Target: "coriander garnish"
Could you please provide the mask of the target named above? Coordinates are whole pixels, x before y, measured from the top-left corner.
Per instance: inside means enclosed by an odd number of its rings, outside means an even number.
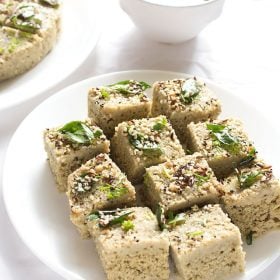
[[[258,171],[246,172],[242,173],[237,168],[236,171],[238,179],[240,186],[241,189],[245,189],[250,187],[261,179],[263,175],[263,173]]]
[[[200,186],[204,183],[208,181],[210,178],[210,176],[208,175],[201,175],[197,173],[194,173],[195,180],[198,186]]]
[[[60,2],[59,0],[40,0],[40,2],[43,2],[41,3],[46,4],[52,7],[56,7],[55,8],[59,6]]]
[[[128,231],[134,229],[134,225],[132,221],[130,220],[126,220],[122,222],[121,227],[126,233]]]
[[[162,231],[165,229],[170,229],[175,227],[175,226],[183,224],[186,220],[186,217],[184,213],[181,213],[174,215],[175,214],[171,211],[168,212],[168,217],[166,220],[164,213],[164,208],[160,205],[159,204],[156,210],[156,216],[160,230]]]
[[[124,95],[129,95],[140,94],[144,91],[151,87],[150,85],[143,81],[128,80],[124,80],[114,84],[109,85],[106,87]]]
[[[156,210],[156,216],[160,230],[163,231],[166,227],[166,221],[164,213],[164,208],[160,205],[159,204]]]
[[[129,215],[133,213],[135,211],[130,211],[126,212],[125,210],[120,210],[116,209],[118,210],[106,211],[96,211],[87,216],[88,221],[97,220],[99,221],[99,226],[103,228],[108,227],[114,225],[122,225],[123,222],[127,220],[128,220]]]
[[[205,233],[203,231],[199,230],[196,231],[188,232],[185,234],[190,238],[200,237]]]
[[[137,134],[135,135],[130,133],[128,128],[128,136],[130,144],[136,148],[137,149],[143,152],[144,155],[148,157],[158,157],[163,154],[163,152],[158,143],[154,141],[147,137],[145,137],[141,134]]]
[[[164,116],[161,120],[157,121],[153,127],[153,130],[160,131],[164,129],[168,123],[167,119],[166,119]]]
[[[90,144],[93,139],[98,138],[103,134],[100,130],[93,131],[89,126],[84,123],[80,121],[73,121],[66,124],[61,128],[58,131],[65,135],[70,141],[75,143],[82,144]]]
[[[124,195],[128,192],[128,189],[124,186],[121,184],[116,185],[118,186],[113,186],[109,184],[106,184],[100,187],[99,188],[100,191],[105,192],[106,195],[109,200],[115,199],[119,198]]]
[[[239,166],[244,166],[250,163],[256,158],[257,152],[255,148],[254,147],[250,147],[249,151],[247,156],[243,159],[242,160],[238,165]]]
[[[102,88],[100,89],[101,95],[105,100],[109,100],[110,98],[110,93],[104,88]]]
[[[186,217],[184,213],[180,213],[175,215],[174,214],[173,212],[168,212],[168,218],[166,222],[167,223],[167,227],[170,228],[174,227],[178,225],[180,225],[184,223],[185,223],[186,219]]]
[[[214,145],[215,145],[222,148],[228,152],[232,154],[238,154],[240,151],[240,144],[239,139],[232,135],[231,136],[230,130],[229,128],[223,125],[213,124],[207,124],[207,128],[210,132],[214,141]]]
[[[184,83],[181,88],[180,97],[181,101],[186,104],[191,104],[194,100],[198,96],[202,89],[202,85],[199,83],[198,83],[196,79],[188,78]]]
[[[35,14],[37,13],[36,8],[32,5],[22,5],[24,6],[20,6],[10,18],[7,25],[8,25],[19,30],[30,33],[34,33],[41,28],[42,20]]]

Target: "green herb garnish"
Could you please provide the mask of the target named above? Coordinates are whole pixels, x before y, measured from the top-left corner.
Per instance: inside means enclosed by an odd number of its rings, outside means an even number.
[[[186,219],[186,217],[184,213],[180,213],[174,216],[173,212],[169,212],[168,214],[168,218],[166,222],[168,228],[169,227],[174,227],[178,225],[180,225],[184,223],[185,223]]]
[[[8,51],[9,53],[13,53],[17,47],[20,43],[20,40],[17,38],[13,37],[12,39],[11,37],[11,40],[8,46]]]
[[[210,176],[208,175],[204,175],[206,176],[202,175],[198,174],[199,173],[194,173],[194,175],[197,185],[199,185],[199,186],[206,182],[210,179]]]
[[[114,187],[113,186],[109,184],[106,184],[100,187],[99,186],[99,190],[106,193],[107,198],[110,200],[119,198],[127,193],[128,191],[126,187],[120,184]]]
[[[153,125],[153,130],[160,131],[164,129],[168,123],[167,119],[164,117],[162,119],[155,123],[154,127]]]
[[[240,170],[236,170],[238,179],[240,186],[241,189],[245,189],[250,187],[257,182],[262,178],[263,174],[264,173],[255,171],[257,172],[243,173],[238,171]]]
[[[198,231],[188,232],[185,234],[190,238],[199,237],[197,236],[201,236],[205,233],[204,232],[200,230],[196,230]]]
[[[213,124],[207,124],[207,129],[210,130],[212,137],[214,141],[214,145],[215,145],[222,148],[228,152],[232,154],[237,154],[240,150],[240,143],[238,139],[230,134],[230,132],[229,128],[223,125]]]
[[[40,0],[41,3],[46,4],[52,7],[58,7],[60,3],[60,1],[58,0]]]
[[[95,138],[99,138],[102,134],[101,130],[96,130],[94,133],[91,129],[91,128],[84,123],[80,121],[73,121],[66,124],[61,128],[58,131],[65,135],[70,141],[75,143],[82,144],[90,144],[93,139]]]
[[[247,245],[252,245],[253,241],[253,233],[251,230],[246,236],[246,241]]]
[[[156,216],[160,230],[163,231],[166,227],[166,221],[164,213],[164,208],[160,205],[159,204],[156,210]]]
[[[249,152],[247,156],[237,165],[240,166],[244,166],[250,163],[256,158],[257,152],[255,148],[253,147],[251,147]]]
[[[110,94],[105,88],[101,88],[100,91],[102,96],[105,100],[109,100],[110,98]]]
[[[135,136],[128,133],[129,139],[130,144],[136,148],[137,149],[142,151],[145,156],[150,157],[158,157],[163,154],[163,151],[162,150],[156,142],[148,138],[148,139],[143,136],[144,135],[138,134]]]
[[[120,93],[124,95],[126,95],[141,94],[141,93],[149,88],[151,88],[151,86],[145,82],[141,81],[128,80],[124,80],[114,84],[108,85],[107,87]]]
[[[123,230],[127,232],[128,231],[134,229],[134,225],[132,221],[130,220],[126,220],[122,222],[121,226]]]
[[[42,21],[41,20],[37,15],[36,17],[36,9],[34,6],[30,5],[23,5],[25,6],[20,6],[10,18],[7,24],[8,25],[19,30],[30,33],[34,33],[41,28]]]
[[[87,220],[91,221],[94,220],[99,220],[99,226],[103,228],[108,227],[114,225],[122,225],[122,223],[128,219],[129,215],[133,213],[135,211],[128,211],[128,212],[117,210],[113,210],[111,211],[95,211],[95,212],[88,215]]]
[[[194,79],[190,78],[191,79],[187,79],[182,86],[180,96],[181,101],[186,104],[191,104],[194,100],[198,96],[202,89],[202,85],[199,83]]]
[[[166,220],[164,213],[164,208],[160,205],[159,204],[156,210],[156,216],[160,230],[162,231],[165,229],[169,229],[173,228],[178,225],[185,223],[186,219],[186,217],[184,213],[181,213],[174,215],[174,213],[170,211],[167,213],[168,217]]]

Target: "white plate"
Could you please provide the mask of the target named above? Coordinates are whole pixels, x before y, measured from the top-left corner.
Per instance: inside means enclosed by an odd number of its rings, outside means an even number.
[[[62,12],[61,33],[56,44],[51,52],[35,67],[26,73],[14,78],[0,83],[0,112],[30,99],[40,94],[54,86],[64,79],[80,66],[97,44],[100,31],[97,21],[96,5],[93,0],[63,0]]]
[[[42,132],[45,128],[55,126],[72,120],[85,118],[87,114],[87,92],[90,87],[94,86],[110,84],[120,80],[131,79],[143,80],[151,83],[158,80],[187,76],[183,74],[157,71],[130,71],[110,74],[92,78],[73,85],[54,95],[37,107],[22,123],[14,135],[9,146],[4,166],[3,181],[4,198],[7,210],[11,220],[21,238],[33,252],[37,256],[45,263],[62,276],[68,279],[104,279],[104,275],[92,241],[82,241],[69,219],[69,211],[65,194],[58,194],[48,165],[43,147]],[[208,85],[213,89],[222,101],[223,105],[224,116],[236,116],[243,120],[250,135],[255,141],[261,155],[274,165],[275,169],[280,170],[278,157],[279,152],[278,136],[272,126],[253,108],[232,94],[207,80]],[[245,246],[247,257],[246,273],[235,278],[239,280],[251,279],[262,271],[279,256],[280,246],[280,232],[274,232],[254,242],[253,246]]]

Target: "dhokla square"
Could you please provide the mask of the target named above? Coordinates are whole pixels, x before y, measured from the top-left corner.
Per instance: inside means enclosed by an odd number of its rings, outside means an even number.
[[[171,211],[174,212],[188,208],[195,205],[201,205],[211,203],[218,203],[222,187],[220,183],[219,183],[207,162],[198,152],[192,155],[188,155],[178,159],[170,160],[156,166],[152,166],[146,169],[146,173],[144,177],[144,186],[143,190],[146,199],[153,209],[157,209],[157,205],[161,205],[166,213]]]
[[[271,166],[260,159],[257,159],[249,166],[236,169],[236,171],[228,177],[223,180],[224,191],[225,193],[222,200],[226,211],[232,220],[239,228],[241,232],[248,244],[252,243],[253,239],[271,230],[280,228],[280,181],[273,175],[273,171]]]
[[[55,128],[47,129],[44,132],[44,143],[47,154],[50,167],[53,174],[59,191],[64,193],[67,189],[67,180],[69,175],[88,160],[101,153],[109,153],[110,149],[110,143],[99,127],[95,126],[92,120],[88,119],[84,121],[72,121],[70,122]]]
[[[187,137],[185,128],[189,123],[194,122],[205,121],[209,119],[214,119],[221,113],[221,103],[215,95],[203,81],[199,80],[195,77],[190,77],[185,79],[178,79],[156,82],[153,87],[152,116],[165,115],[169,118],[173,127],[182,143],[187,142],[186,136]]]
[[[182,278],[186,280],[191,279],[203,280],[208,279],[227,279],[232,275],[244,271],[245,267],[245,253],[243,253],[241,235],[239,229],[234,225],[223,211],[219,205],[207,205],[202,208],[195,207],[190,211],[185,213],[185,222],[175,226],[169,229],[169,236],[171,247],[171,255],[177,271]]]
[[[71,211],[70,218],[72,222],[78,229],[82,238],[86,238],[90,237],[87,226],[87,216],[94,211],[107,209],[113,209],[131,206],[135,206],[136,202],[135,189],[116,165],[109,157],[107,154],[100,154],[88,161],[68,177],[68,189],[67,194]]]
[[[147,95],[147,91],[151,86],[144,81],[126,80],[111,85],[100,87],[91,88],[88,94],[88,114],[103,130],[105,134],[109,138],[113,136],[115,131],[115,127],[121,122],[148,117],[151,109],[151,102]]]
[[[143,180],[143,176],[145,172],[145,168],[154,165],[162,163],[170,159],[174,159],[185,155],[184,151],[172,127],[164,115],[154,118],[148,118],[133,120],[119,124],[113,137],[111,143],[113,160],[118,164],[122,171],[126,173],[128,179],[135,183],[139,183]]]
[[[228,118],[230,119],[217,120],[206,122],[192,123],[187,126],[188,142],[188,146],[191,151],[201,153],[207,160],[209,165],[213,170],[216,176],[220,178],[227,176],[234,170],[234,168],[240,165],[245,165],[255,158],[257,152],[244,129],[243,123],[239,119]]]
[[[150,209],[146,207],[132,207],[134,208],[118,209],[112,211],[96,212],[89,216],[90,221],[88,225],[94,239],[95,244],[108,280],[113,280],[117,279],[124,280],[138,280],[142,279],[165,280],[169,280],[169,265],[168,261],[169,251],[169,244],[168,237],[160,231],[156,218]]]

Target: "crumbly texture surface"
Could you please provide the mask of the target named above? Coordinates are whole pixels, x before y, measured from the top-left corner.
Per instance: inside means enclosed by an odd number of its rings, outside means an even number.
[[[106,138],[101,129],[93,124],[92,120],[86,120],[84,123],[90,128],[93,133],[100,132],[98,137],[94,137],[90,143],[83,144],[72,142],[66,135],[59,131],[62,127],[62,126],[56,128],[48,129],[44,130],[44,139],[45,149],[47,153],[50,166],[51,169],[56,181],[58,190],[61,192],[65,192],[67,189],[67,179],[70,174],[78,168],[84,163],[88,160],[101,153],[109,153],[110,149],[110,142]]]
[[[236,226],[232,224],[227,216],[222,210],[219,205],[207,205],[201,209],[195,208],[191,211],[186,213],[186,220],[184,224],[174,227],[169,233],[169,237],[171,245],[171,254],[177,270],[180,275],[185,279],[225,279],[235,273],[243,271],[245,266],[245,254],[242,249],[242,244],[240,232]]]
[[[26,72],[40,62],[51,50],[56,43],[60,27],[60,9],[42,5],[40,1],[5,1],[0,4],[0,63],[0,81],[5,80]],[[15,15],[19,15],[23,13],[30,13],[34,13],[38,23],[38,28],[33,32],[20,30],[18,26],[13,23]]]
[[[242,168],[234,174],[223,180],[224,190],[223,202],[225,209],[233,221],[239,228],[243,236],[251,243],[252,238],[257,237],[270,230],[280,228],[280,181],[273,176],[272,168],[261,160],[257,159],[251,166]]]
[[[149,208],[144,207],[125,208],[123,212],[131,212],[127,220],[133,225],[129,230],[123,225],[118,224],[113,226],[102,228],[99,220],[93,220],[89,225],[89,229],[94,237],[97,250],[102,262],[108,280],[136,280],[141,279],[160,280],[169,279],[169,267],[168,263],[169,247],[168,239],[163,233],[159,231],[157,220]]]
[[[175,159],[184,156],[185,154],[181,145],[173,129],[170,124],[164,116],[160,116],[155,118],[149,118],[124,122],[118,125],[116,132],[111,142],[112,148],[112,155],[114,160],[126,174],[131,181],[137,183],[142,181],[145,172],[145,168],[150,166],[159,164],[171,159]]]
[[[100,154],[88,161],[68,177],[68,189],[67,194],[69,201],[71,211],[70,218],[74,225],[76,225],[83,239],[90,237],[87,225],[87,219],[88,215],[97,210],[104,210],[126,207],[136,205],[135,189],[116,165],[112,161],[107,154]]]
[[[111,87],[99,87],[90,89],[88,96],[88,114],[90,118],[94,119],[97,125],[101,127],[107,137],[111,138],[114,134],[116,126],[120,123],[124,121],[128,121],[134,119],[138,119],[148,117],[150,113],[151,107],[151,102],[147,95],[147,91],[138,82],[131,80],[127,87],[128,93],[124,93],[117,88]]]
[[[157,166],[147,167],[144,182],[145,183],[144,190],[145,196],[150,203],[152,208],[155,209],[159,203],[161,204],[166,212],[170,211],[174,212],[191,207],[192,206],[218,202],[222,186],[217,180],[213,172],[209,167],[207,162],[200,154],[196,153],[196,154],[186,156],[176,160],[168,161]]]
[[[224,120],[216,120],[209,122],[192,123],[187,126],[187,133],[189,136],[189,147],[192,152],[199,152],[206,158],[210,167],[211,167],[218,178],[222,178],[230,174],[237,165],[249,156],[254,150],[253,143],[249,140],[248,136],[244,130],[242,122],[235,119],[226,119]],[[213,125],[219,128],[220,126],[225,128],[221,132],[216,134],[220,138],[217,138],[213,132],[215,129],[212,130],[208,128],[209,125]]]
[[[178,79],[156,82],[153,87],[152,116],[157,116],[162,114],[168,116],[177,135],[182,143],[187,143],[186,126],[192,122],[206,121],[208,119],[215,119],[221,112],[221,103],[208,87],[203,82],[198,80],[195,78],[189,78],[187,79]],[[183,86],[187,80],[186,88]],[[185,94],[182,95],[183,90]]]

